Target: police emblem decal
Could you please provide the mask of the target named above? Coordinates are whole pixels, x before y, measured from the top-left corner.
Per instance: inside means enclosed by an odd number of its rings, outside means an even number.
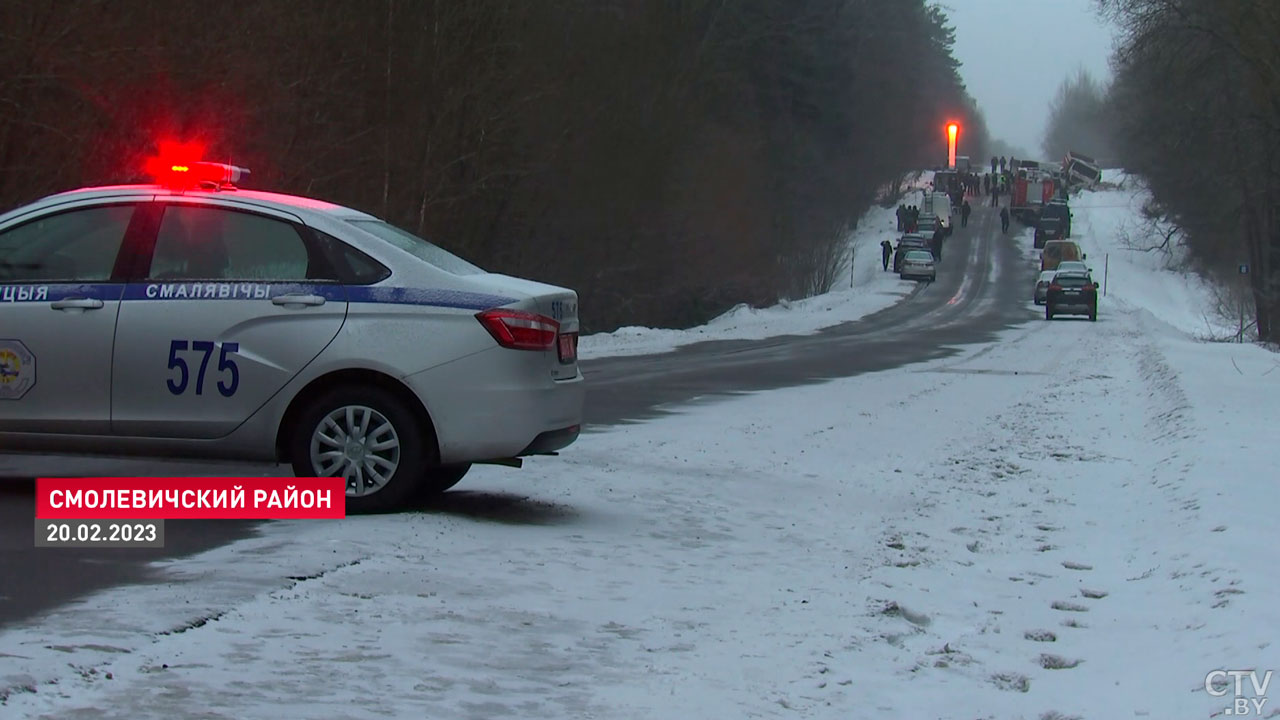
[[[36,382],[36,364],[35,357],[21,341],[10,339],[0,339],[0,400],[16,400],[22,398]]]

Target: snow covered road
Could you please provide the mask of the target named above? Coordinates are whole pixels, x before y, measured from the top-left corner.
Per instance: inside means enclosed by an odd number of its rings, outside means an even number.
[[[824,329],[832,312],[861,312],[858,299],[834,297],[791,309],[808,315],[733,329],[744,341],[654,356],[605,358],[592,365],[592,411],[622,423],[589,433],[560,458],[539,460],[523,470],[478,469],[436,505],[397,515],[324,522],[268,523],[262,535],[159,565],[164,582],[108,589],[0,633],[0,717],[77,718],[880,718],[1191,718],[1219,716],[1237,699],[1230,688],[1206,692],[1206,675],[1218,670],[1268,671],[1280,665],[1272,638],[1280,613],[1270,560],[1278,543],[1273,437],[1280,391],[1277,356],[1254,346],[1196,343],[1203,288],[1114,245],[1125,203],[1099,192],[1077,204],[1078,239],[1093,258],[1110,254],[1114,293],[1103,299],[1097,324],[1074,318],[1048,323],[1029,299],[1033,252],[1026,232],[1000,237],[985,207],[947,255],[939,281],[857,324]],[[753,344],[744,338],[781,329],[796,335]]]
[[[1278,401],[1274,356],[1254,347],[1197,344],[1143,311],[1104,307],[1098,323],[1033,321],[945,360],[687,408],[663,419],[591,435],[563,457],[517,474],[483,469],[440,507],[396,516],[351,518],[341,523],[273,523],[265,535],[172,564],[172,584],[110,590],[0,638],[0,680],[6,717],[408,718],[927,717],[949,718],[1208,717],[1230,703],[1204,692],[1204,675],[1218,668],[1276,668],[1280,652],[1271,642],[1280,612],[1267,559],[1278,544],[1271,510],[1278,500],[1267,437]]]

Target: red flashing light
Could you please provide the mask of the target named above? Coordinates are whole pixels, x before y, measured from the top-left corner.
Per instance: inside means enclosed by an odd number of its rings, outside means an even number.
[[[537,314],[517,310],[495,309],[478,313],[476,317],[502,347],[514,349],[539,351],[548,350],[556,344],[560,325],[556,320]]]
[[[249,176],[250,170],[231,165],[203,161],[205,144],[195,141],[183,143],[172,141],[161,141],[158,145],[158,154],[145,160],[144,170],[156,183],[172,189],[187,189],[201,185],[223,186],[240,182]]]

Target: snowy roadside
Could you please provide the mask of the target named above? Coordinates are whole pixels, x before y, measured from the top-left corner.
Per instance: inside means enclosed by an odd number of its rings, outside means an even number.
[[[1214,288],[1197,275],[1167,267],[1170,260],[1182,260],[1182,252],[1175,250],[1173,257],[1142,249],[1154,243],[1154,239],[1143,237],[1140,209],[1148,197],[1138,178],[1117,171],[1105,171],[1104,181],[1120,184],[1120,188],[1081,192],[1070,200],[1073,217],[1072,238],[1088,256],[1088,263],[1096,280],[1105,282],[1106,296],[1104,302],[1119,308],[1146,310],[1160,320],[1196,337],[1229,337],[1235,333],[1234,326],[1204,309],[1216,306]],[[1039,251],[1029,251],[1030,260],[1038,263]],[[1126,246],[1125,237],[1131,238],[1135,246]]]
[[[853,252],[852,271],[844,274],[829,292],[802,300],[780,303],[767,309],[740,305],[704,325],[688,329],[672,329],[629,326],[607,333],[592,334],[580,338],[579,353],[584,360],[610,356],[651,354],[669,351],[684,345],[711,340],[752,340],[785,335],[811,334],[834,325],[854,321],[893,305],[917,287],[917,282],[901,280],[896,274],[884,271],[881,264],[880,242],[887,239],[894,243],[902,233],[897,231],[895,208],[874,207],[869,209],[847,241]],[[902,202],[920,204],[920,193],[912,190]]]
[[[1268,449],[1280,393],[1274,356],[1255,347],[1196,343],[1140,310],[1120,310],[1089,321],[1033,322],[949,360],[698,406],[657,421],[594,435],[571,452],[518,473],[483,469],[438,510],[327,523],[272,523],[266,535],[169,566],[172,583],[112,590],[0,637],[0,683],[5,717],[95,718],[664,717],[1206,717],[1229,704],[1204,692],[1204,676],[1214,669],[1280,668],[1280,647],[1270,643],[1280,607],[1264,549],[1280,542],[1269,512],[1279,500]]]

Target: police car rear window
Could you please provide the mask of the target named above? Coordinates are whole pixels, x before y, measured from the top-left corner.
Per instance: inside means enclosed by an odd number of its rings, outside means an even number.
[[[442,270],[457,275],[465,275],[482,274],[486,271],[430,242],[382,221],[374,220],[348,220],[351,224],[405,251]]]

